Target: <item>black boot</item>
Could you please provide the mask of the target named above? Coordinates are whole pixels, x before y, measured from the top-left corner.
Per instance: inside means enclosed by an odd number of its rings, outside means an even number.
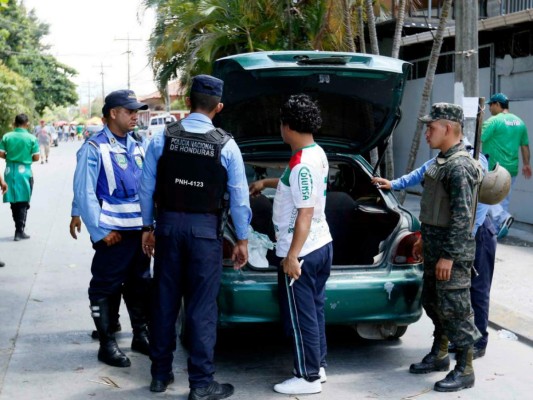
[[[111,332],[115,334],[116,333],[121,331],[121,325],[119,320],[120,316],[119,312],[122,295],[120,291],[115,294],[109,296],[110,310],[110,321],[111,319],[110,326]],[[99,335],[97,330],[93,330],[90,336],[94,339],[99,339]]]
[[[12,211],[13,217],[15,224],[16,229],[14,237],[14,241],[17,241],[31,238],[24,231],[27,214],[27,208],[19,203],[13,208],[12,206]]]
[[[439,338],[435,338],[430,353],[425,356],[420,363],[411,364],[409,372],[415,374],[423,374],[435,371],[449,371],[450,361],[448,353],[448,340],[446,336],[443,336]]]
[[[456,357],[457,362],[455,368],[442,380],[437,382],[434,387],[434,391],[445,392],[454,392],[473,387],[475,383],[475,377],[472,363],[473,359],[473,349],[471,345],[470,347],[457,348]]]
[[[134,351],[139,352],[145,355],[150,355],[149,342],[148,321],[147,320],[145,307],[143,307],[139,304],[132,305],[127,303],[131,324],[133,332],[133,337],[131,345],[131,349]]]
[[[114,335],[110,327],[111,320],[109,298],[105,298],[97,301],[91,301],[91,308],[92,314],[99,337],[100,345],[98,353],[98,359],[106,364],[117,367],[129,367],[131,363],[127,356],[120,350],[116,342]]]

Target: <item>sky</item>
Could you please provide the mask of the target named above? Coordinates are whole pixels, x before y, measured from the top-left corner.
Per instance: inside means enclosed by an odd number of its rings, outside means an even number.
[[[145,11],[141,4],[141,0],[23,0],[27,10],[36,9],[37,19],[50,25],[50,34],[44,38],[43,43],[51,45],[49,52],[61,62],[74,68],[79,73],[73,80],[78,86],[78,93],[83,102],[89,98],[102,97],[102,70],[105,95],[114,90],[128,89],[128,40],[120,40],[129,38],[130,60],[130,87],[140,97],[156,91],[150,66],[148,64],[148,40],[155,21],[153,10]]]

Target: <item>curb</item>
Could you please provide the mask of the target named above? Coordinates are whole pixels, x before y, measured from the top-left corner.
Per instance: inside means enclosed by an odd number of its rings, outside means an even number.
[[[533,347],[533,319],[521,313],[512,310],[502,305],[491,302],[490,305],[489,320],[489,324],[492,328],[499,329],[504,329],[513,332],[519,339],[519,341],[529,346]]]

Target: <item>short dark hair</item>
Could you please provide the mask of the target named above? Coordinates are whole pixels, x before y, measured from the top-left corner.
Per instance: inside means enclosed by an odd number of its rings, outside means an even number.
[[[29,123],[29,118],[26,114],[22,113],[16,116],[14,122],[15,127],[18,127],[23,126]]]
[[[301,133],[307,133],[316,134],[322,125],[322,120],[320,110],[316,102],[312,100],[310,96],[303,94],[291,95],[288,100],[283,104],[280,110],[280,118],[282,123],[288,125],[291,129]]]
[[[220,97],[192,91],[190,94],[191,111],[199,110],[209,112],[213,111],[220,102]]]

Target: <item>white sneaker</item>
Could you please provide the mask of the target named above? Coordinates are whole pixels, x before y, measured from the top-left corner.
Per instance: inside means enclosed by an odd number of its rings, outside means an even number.
[[[320,382],[323,383],[327,382],[327,376],[324,367],[320,367],[319,374],[320,378]],[[296,369],[293,369],[293,375],[296,375]]]
[[[327,377],[326,372],[324,367],[320,367],[319,373],[320,377],[320,382],[323,383],[327,382]]]
[[[320,380],[309,382],[302,378],[293,377],[281,383],[274,386],[274,391],[284,394],[309,394],[320,393],[322,389]]]

